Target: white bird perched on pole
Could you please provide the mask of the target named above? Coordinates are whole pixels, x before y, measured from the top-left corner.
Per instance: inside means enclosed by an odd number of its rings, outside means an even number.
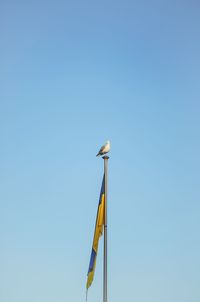
[[[106,141],[106,142],[100,149],[97,155],[95,156],[100,156],[105,154],[109,152],[110,150],[110,141]]]

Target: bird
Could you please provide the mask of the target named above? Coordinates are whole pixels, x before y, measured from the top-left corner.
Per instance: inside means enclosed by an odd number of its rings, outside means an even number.
[[[106,141],[106,142],[100,149],[97,155],[95,156],[100,156],[105,154],[109,152],[110,150],[110,141]]]

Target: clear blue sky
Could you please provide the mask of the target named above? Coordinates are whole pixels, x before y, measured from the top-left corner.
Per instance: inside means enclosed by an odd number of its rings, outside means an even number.
[[[112,145],[109,167],[109,302],[135,301],[140,302],[200,302],[199,284],[200,278],[200,138],[200,5],[198,1],[144,1],[89,1],[1,0],[0,8],[0,167],[0,302],[85,302],[85,287],[97,206],[103,171],[103,160],[95,157],[100,145],[110,138]],[[94,283],[89,292],[89,301],[102,302],[102,244],[101,240]]]

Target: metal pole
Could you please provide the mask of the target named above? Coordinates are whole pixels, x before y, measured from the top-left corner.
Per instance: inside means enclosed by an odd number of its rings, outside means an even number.
[[[107,179],[108,161],[109,157],[108,156],[105,156],[103,157],[104,161],[104,166],[105,184],[105,213],[104,230],[104,255],[103,280],[103,302],[107,302]]]

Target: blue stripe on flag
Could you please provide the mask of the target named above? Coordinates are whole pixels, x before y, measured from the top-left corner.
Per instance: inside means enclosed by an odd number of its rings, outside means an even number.
[[[88,273],[89,275],[89,271],[90,272],[94,269],[94,265],[96,256],[96,253],[94,249],[92,249],[90,261]]]

